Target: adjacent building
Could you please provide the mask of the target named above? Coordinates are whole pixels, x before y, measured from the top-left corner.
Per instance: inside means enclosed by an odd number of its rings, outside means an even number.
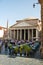
[[[7,29],[7,28],[0,26],[0,39],[3,39],[6,35],[6,33],[5,33]]]

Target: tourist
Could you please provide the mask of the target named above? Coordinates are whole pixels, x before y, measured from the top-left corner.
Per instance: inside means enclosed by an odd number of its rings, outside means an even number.
[[[12,48],[12,44],[10,42],[8,45],[9,53],[10,56],[11,54]]]
[[[8,42],[9,41],[5,40],[5,51],[7,51],[8,47]]]

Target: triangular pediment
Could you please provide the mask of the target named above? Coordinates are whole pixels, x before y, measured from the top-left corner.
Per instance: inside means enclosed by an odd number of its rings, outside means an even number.
[[[18,23],[17,23],[11,27],[19,27],[30,26],[34,26],[26,22],[20,22]]]

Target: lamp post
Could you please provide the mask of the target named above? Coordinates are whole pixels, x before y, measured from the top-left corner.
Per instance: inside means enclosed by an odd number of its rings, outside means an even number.
[[[43,0],[38,0],[38,3],[34,3],[33,6],[34,8],[36,4],[40,4],[41,6],[41,14],[40,12],[41,16],[41,41],[40,52],[41,58],[43,58]]]
[[[34,3],[33,6],[34,9],[35,7],[35,5],[40,3]]]

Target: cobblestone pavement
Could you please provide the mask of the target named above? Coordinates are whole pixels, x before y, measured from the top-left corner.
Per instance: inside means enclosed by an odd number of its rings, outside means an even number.
[[[6,55],[4,47],[2,48],[3,50],[0,55],[0,65],[43,65],[43,60],[41,59],[35,58],[37,57],[33,58],[29,58],[16,56],[17,57],[10,57],[7,53]]]
[[[0,55],[0,65],[43,65],[43,60],[39,59],[41,60],[38,59],[30,58],[19,57],[11,58],[7,55]]]

